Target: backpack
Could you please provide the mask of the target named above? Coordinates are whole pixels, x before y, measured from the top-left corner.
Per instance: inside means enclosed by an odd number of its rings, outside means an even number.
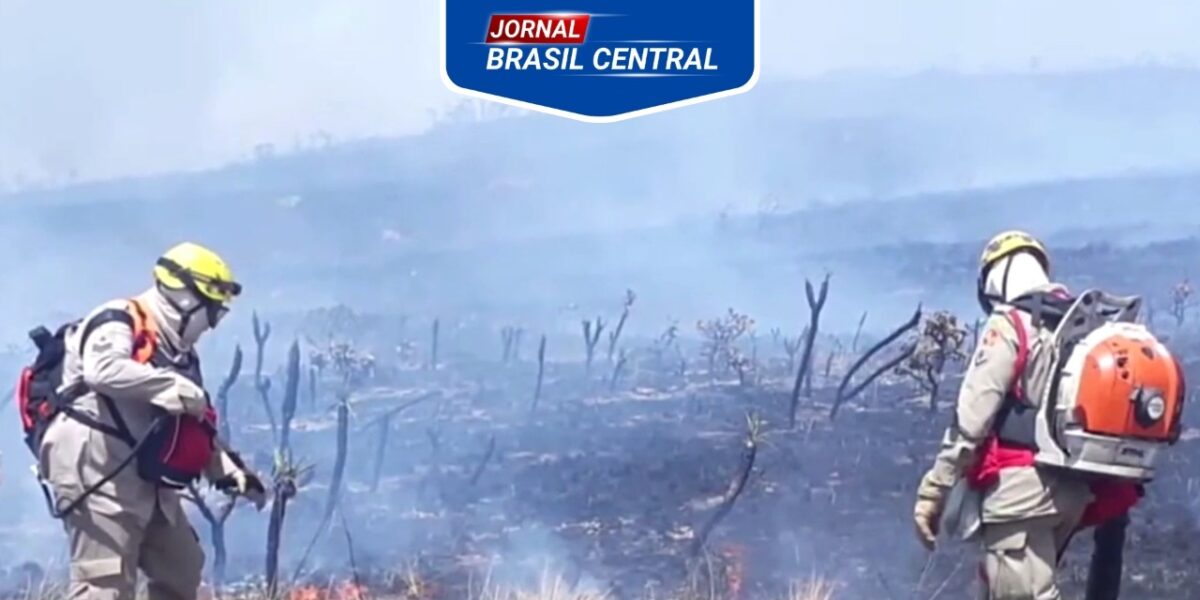
[[[1186,392],[1182,368],[1167,348],[1143,325],[1135,322],[1142,302],[1140,297],[1118,297],[1093,289],[1076,297],[1043,292],[1016,300],[1007,316],[1017,332],[1018,346],[1014,383],[1008,402],[997,419],[996,438],[1007,447],[1032,450],[1034,464],[1100,477],[1141,482],[1152,480],[1158,451],[1180,439]],[[1026,312],[1033,327],[1030,332],[1019,313]]]
[[[60,326],[53,334],[42,325],[28,334],[37,348],[37,355],[33,362],[20,371],[16,393],[17,405],[26,444],[37,459],[47,428],[61,414],[119,439],[131,448],[130,454],[111,472],[86,488],[82,494],[63,509],[56,509],[47,485],[41,482],[52,514],[59,518],[64,516],[136,459],[139,477],[155,484],[178,489],[186,487],[198,480],[214,453],[218,417],[210,404],[203,420],[184,415],[172,416],[162,410],[141,440],[134,437],[111,398],[99,395],[113,421],[111,426],[73,408],[73,402],[90,391],[82,380],[62,389],[63,362],[67,354],[66,340],[83,322],[78,320]],[[130,300],[125,310],[105,309],[89,319],[79,339],[81,354],[91,333],[100,326],[112,322],[124,323],[132,329],[134,342],[133,359],[145,364],[175,370],[202,386],[198,361],[183,365],[175,364],[157,350],[157,336],[152,319],[138,300]]]
[[[62,379],[62,364],[66,352],[65,337],[79,323],[75,322],[62,325],[53,334],[43,326],[39,326],[28,334],[37,349],[37,355],[32,364],[23,368],[19,375],[15,397],[25,442],[30,450],[37,458],[42,439],[50,423],[60,410],[57,389]]]

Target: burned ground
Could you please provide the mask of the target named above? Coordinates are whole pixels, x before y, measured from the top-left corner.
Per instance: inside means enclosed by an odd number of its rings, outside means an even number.
[[[677,324],[656,335],[645,322],[612,341],[620,303],[602,334],[590,333],[594,349],[590,368],[579,330],[517,333],[512,323],[473,315],[458,320],[362,314],[344,306],[277,318],[278,332],[264,340],[261,378],[254,373],[259,348],[245,344],[242,369],[229,389],[226,416],[233,442],[263,475],[279,479],[278,435],[263,411],[270,410],[277,429],[289,400],[297,409],[290,426],[291,463],[312,466],[288,507],[279,548],[279,581],[292,600],[320,600],[330,588],[342,600],[370,596],[434,600],[484,597],[482,589],[532,589],[549,578],[567,589],[619,599],[784,599],[798,582],[828,581],[836,599],[975,598],[977,550],[952,544],[927,555],[913,538],[911,515],[914,489],[947,423],[960,364],[948,366],[939,407],[932,413],[919,385],[889,369],[830,419],[833,396],[852,362],[894,325],[872,323],[863,334],[823,325],[814,342],[811,382],[801,386],[794,427],[789,427],[792,395],[804,337],[729,311],[703,326]],[[1186,598],[1200,581],[1195,574],[1200,445],[1191,427],[1182,442],[1170,450],[1145,500],[1135,511],[1127,549],[1126,598]],[[1159,307],[1156,326],[1184,359],[1191,380],[1200,374],[1200,344],[1188,319],[1181,324],[1167,316],[1169,292],[1196,243],[1184,241],[1129,251],[1096,247],[1062,252],[1072,280],[1144,284]],[[266,564],[269,511],[258,513],[239,503],[225,528],[228,550],[225,592],[260,589]],[[907,277],[962,279],[969,266],[908,247],[885,252],[873,260],[929,265]],[[61,579],[61,564],[5,546],[5,588],[15,590],[39,571]],[[1067,555],[1064,582],[1069,597],[1079,597],[1091,540],[1085,531]],[[10,539],[51,542],[61,533],[51,522],[30,519],[28,523],[3,522]],[[337,460],[339,405],[345,409],[346,458],[341,493],[328,500]],[[911,331],[869,361],[854,382],[895,357],[913,340]],[[36,488],[25,481],[0,491],[11,502],[19,489],[25,506],[39,507]],[[193,523],[210,553],[213,536],[204,518],[193,512]],[[229,365],[208,361],[206,373],[214,391]],[[298,339],[295,369],[289,375],[288,348]],[[743,489],[738,485],[749,455],[754,459]],[[328,505],[334,507],[328,526],[316,535]],[[547,339],[544,365],[537,360],[540,340]],[[1116,258],[1137,265],[1137,280]],[[224,502],[218,495],[204,494],[212,508]],[[709,333],[720,329],[728,340],[717,344]],[[706,526],[727,509],[700,545]],[[10,481],[21,471],[6,459]],[[1189,426],[1200,424],[1189,407]]]

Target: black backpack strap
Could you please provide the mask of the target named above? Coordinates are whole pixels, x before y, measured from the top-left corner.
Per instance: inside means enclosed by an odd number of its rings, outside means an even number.
[[[118,438],[130,446],[135,444],[136,440],[126,422],[117,409],[113,400],[108,396],[97,394],[98,398],[104,403],[114,422],[114,426],[109,426],[75,410],[69,404],[88,390],[85,388],[58,407],[70,417],[88,426]],[[101,311],[86,322],[79,341],[79,353],[81,361],[85,352],[88,338],[99,327],[106,324],[116,322],[127,325],[132,332],[134,324],[132,316],[124,310],[110,308]]]
[[[60,407],[61,411],[69,417],[87,426],[117,438],[133,447],[136,441],[124,420],[116,410],[111,399],[105,396],[99,396],[113,416],[114,427],[101,422],[84,413],[77,410],[69,405]]]
[[[116,429],[116,436],[128,445],[132,446],[137,442],[127,424],[116,407],[114,402],[110,397],[102,395],[97,395],[104,403],[112,416]]]
[[[1074,298],[1064,292],[1060,294],[1053,291],[1040,291],[1024,295],[1014,300],[1010,304],[1014,307],[1024,311],[1031,316],[1032,325],[1034,329],[1044,328],[1053,330],[1057,327],[1074,302]]]
[[[81,359],[86,348],[86,344],[87,340],[94,331],[101,326],[109,323],[118,322],[127,325],[132,332],[134,325],[133,317],[125,310],[113,309],[112,308],[103,310],[95,315],[84,324],[84,328],[80,338],[80,347],[79,347]]]

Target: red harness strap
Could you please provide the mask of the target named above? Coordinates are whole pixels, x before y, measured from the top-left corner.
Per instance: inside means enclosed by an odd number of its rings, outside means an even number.
[[[966,476],[969,485],[976,490],[983,491],[989,489],[998,483],[1001,471],[1010,468],[1034,466],[1034,452],[1026,448],[1004,445],[995,434],[990,434],[984,443],[975,466]]]
[[[989,434],[984,443],[975,466],[966,475],[968,484],[980,491],[988,489],[998,483],[1001,469],[1031,466],[1036,462],[1034,452],[1030,449],[1003,443],[994,431]],[[1017,353],[1014,363],[1011,395],[1006,402],[1022,402],[1026,399],[1021,379],[1028,361],[1029,351],[1028,336],[1017,310],[1012,308],[1007,315],[1015,330],[1017,338]]]
[[[1022,378],[1029,358],[1029,346],[1028,335],[1022,322],[1021,317],[1017,309],[1011,309],[1007,315],[1015,330],[1018,340],[1017,354],[1014,363],[1014,369],[1012,383],[1012,393],[1015,400],[1022,402],[1026,400]]]

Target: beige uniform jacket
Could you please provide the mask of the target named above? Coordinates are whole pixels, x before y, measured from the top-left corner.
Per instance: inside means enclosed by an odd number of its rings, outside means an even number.
[[[1002,306],[989,318],[980,335],[978,346],[965,375],[958,398],[954,423],[947,429],[927,481],[946,492],[976,464],[980,447],[988,436],[1013,382],[1019,342],[1018,335],[1008,316],[1009,308]],[[998,484],[983,493],[982,516],[983,523],[1002,523],[1042,516],[1077,513],[1092,499],[1088,485],[1074,478],[1035,467],[1019,467],[1001,470]],[[1020,311],[1019,315],[1028,335],[1030,345],[1039,343],[1028,314]]]
[[[170,370],[139,363],[132,359],[133,338],[130,326],[117,322],[105,323],[94,329],[87,341],[87,348],[81,359],[79,338],[86,322],[104,309],[126,309],[127,300],[117,300],[98,307],[66,338],[67,348],[63,369],[63,387],[82,379],[90,391],[75,401],[74,408],[102,423],[115,425],[105,404],[96,394],[110,397],[135,439],[143,437],[159,412],[154,406],[178,412],[180,404],[177,387],[182,376]],[[130,453],[131,447],[119,438],[92,428],[60,413],[46,432],[39,454],[39,466],[42,476],[49,484],[60,510],[117,467]],[[179,492],[140,479],[134,460],[114,478],[97,489],[79,509],[106,515],[133,514],[143,525],[149,522],[157,505],[171,524],[182,518]],[[169,350],[166,339],[177,325],[164,322],[159,296],[147,292],[142,298],[160,333],[159,346]],[[231,474],[235,467],[227,455],[218,451],[207,469],[206,478],[213,480]]]

